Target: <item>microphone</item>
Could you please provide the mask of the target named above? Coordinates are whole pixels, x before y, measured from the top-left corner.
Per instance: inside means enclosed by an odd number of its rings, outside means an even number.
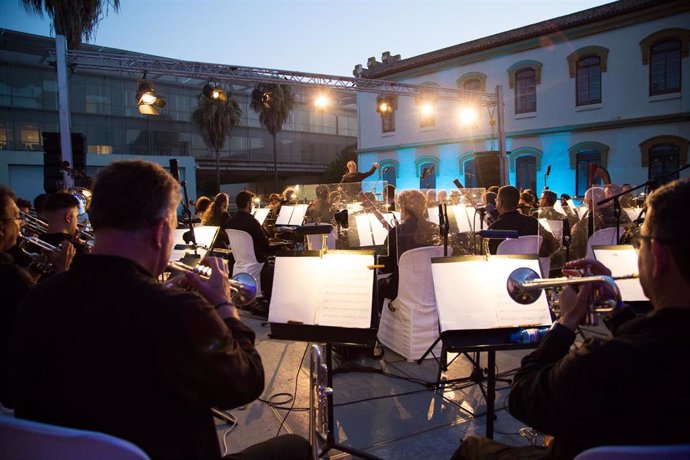
[[[445,222],[443,210],[443,204],[438,204],[439,218],[439,225],[442,230],[445,226]]]
[[[457,178],[453,180],[454,185],[459,189],[463,189],[464,188],[460,181]]]
[[[548,165],[547,168],[545,176],[548,178],[550,174],[551,170],[551,165]]]

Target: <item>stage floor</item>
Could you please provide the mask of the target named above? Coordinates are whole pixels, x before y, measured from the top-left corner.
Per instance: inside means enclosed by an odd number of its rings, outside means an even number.
[[[481,389],[472,382],[449,385],[442,394],[423,384],[436,381],[438,366],[434,359],[427,359],[421,364],[409,362],[387,348],[382,359],[376,360],[367,353],[356,354],[349,363],[336,361],[336,369],[362,369],[335,373],[333,383],[336,442],[385,459],[449,459],[463,437],[471,434],[483,436],[486,428],[485,402]],[[246,316],[242,311],[243,319],[257,334],[256,346],[262,358],[266,375],[265,389],[260,401],[256,401],[245,407],[227,411],[238,420],[234,428],[218,420],[216,425],[222,452],[224,438],[231,453],[277,435],[282,422],[281,434],[295,433],[308,438],[309,420],[309,343],[268,339],[269,327],[260,320]],[[510,445],[529,445],[529,440],[519,434],[525,425],[511,416],[506,409],[509,384],[498,381],[496,393],[494,439]],[[496,351],[497,374],[510,378],[528,350]],[[449,368],[445,375],[448,379],[468,377],[472,369],[470,362],[462,355]],[[332,449],[328,458],[354,458],[350,455]],[[606,334],[606,328],[601,326],[588,329],[587,334]],[[481,353],[481,366],[486,367],[487,353]]]

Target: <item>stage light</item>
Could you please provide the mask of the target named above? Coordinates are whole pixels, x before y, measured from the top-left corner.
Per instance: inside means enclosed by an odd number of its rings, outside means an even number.
[[[392,111],[392,107],[390,103],[386,100],[382,100],[378,105],[377,110],[380,113],[391,113]]]
[[[433,103],[430,102],[426,102],[421,105],[421,113],[423,117],[429,117],[433,115],[434,113],[434,107]]]
[[[204,96],[212,100],[227,101],[227,94],[223,89],[218,86],[213,86],[208,82],[203,88],[202,92]]]
[[[318,109],[322,110],[326,108],[329,104],[329,99],[324,95],[322,94],[317,96],[314,102],[315,108]]]
[[[469,125],[473,124],[477,121],[478,115],[476,109],[469,106],[465,106],[461,108],[459,113],[459,117],[462,124]]]
[[[140,80],[138,87],[136,97],[140,113],[147,115],[158,115],[158,109],[165,107],[166,103],[164,99],[161,96],[157,95],[151,83],[145,80]]]

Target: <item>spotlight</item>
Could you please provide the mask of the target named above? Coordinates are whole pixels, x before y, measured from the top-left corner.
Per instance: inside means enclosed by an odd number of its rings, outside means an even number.
[[[252,92],[252,99],[258,103],[262,104],[267,108],[271,108],[271,93],[264,92],[258,89],[254,89]]]
[[[203,88],[202,92],[204,96],[212,100],[227,101],[227,95],[225,91],[221,88],[217,86],[213,86],[208,82]]]
[[[472,107],[466,106],[461,109],[459,113],[460,121],[461,119],[462,124],[466,125],[470,125],[476,122],[478,115],[476,110]]]
[[[394,96],[386,95],[382,95],[377,97],[377,106],[376,111],[382,115],[391,113],[397,109],[397,98]]]
[[[327,97],[326,96],[322,94],[317,96],[314,102],[316,110],[317,109],[324,109],[329,105],[329,101]]]
[[[137,90],[136,97],[140,113],[147,115],[158,115],[158,109],[165,107],[166,103],[164,99],[156,94],[151,83],[145,80],[141,80]]]
[[[421,112],[423,117],[430,117],[434,112],[434,107],[432,103],[430,102],[425,102],[421,107]]]

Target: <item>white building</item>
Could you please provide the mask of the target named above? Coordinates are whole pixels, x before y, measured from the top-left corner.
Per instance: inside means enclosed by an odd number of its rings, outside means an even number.
[[[556,192],[581,195],[586,188],[589,164],[598,163],[609,171],[612,182],[637,184],[687,164],[690,129],[690,2],[686,0],[624,0],[406,59],[384,53],[381,63],[370,57],[367,68],[354,70],[363,77],[434,86],[491,92],[502,86],[509,182],[517,187],[543,189],[546,167],[553,166],[547,185]],[[476,151],[499,150],[496,124],[491,128],[490,119],[497,120],[495,109],[484,107],[476,124],[461,126],[457,116],[459,102],[437,99],[435,114],[426,118],[421,111],[420,97],[392,96],[393,112],[378,114],[376,100],[387,96],[361,92],[358,96],[360,169],[365,170],[375,161],[381,162],[381,176],[399,188],[453,188],[452,179],[459,178],[467,187],[477,183]],[[422,178],[424,169],[434,172]]]

